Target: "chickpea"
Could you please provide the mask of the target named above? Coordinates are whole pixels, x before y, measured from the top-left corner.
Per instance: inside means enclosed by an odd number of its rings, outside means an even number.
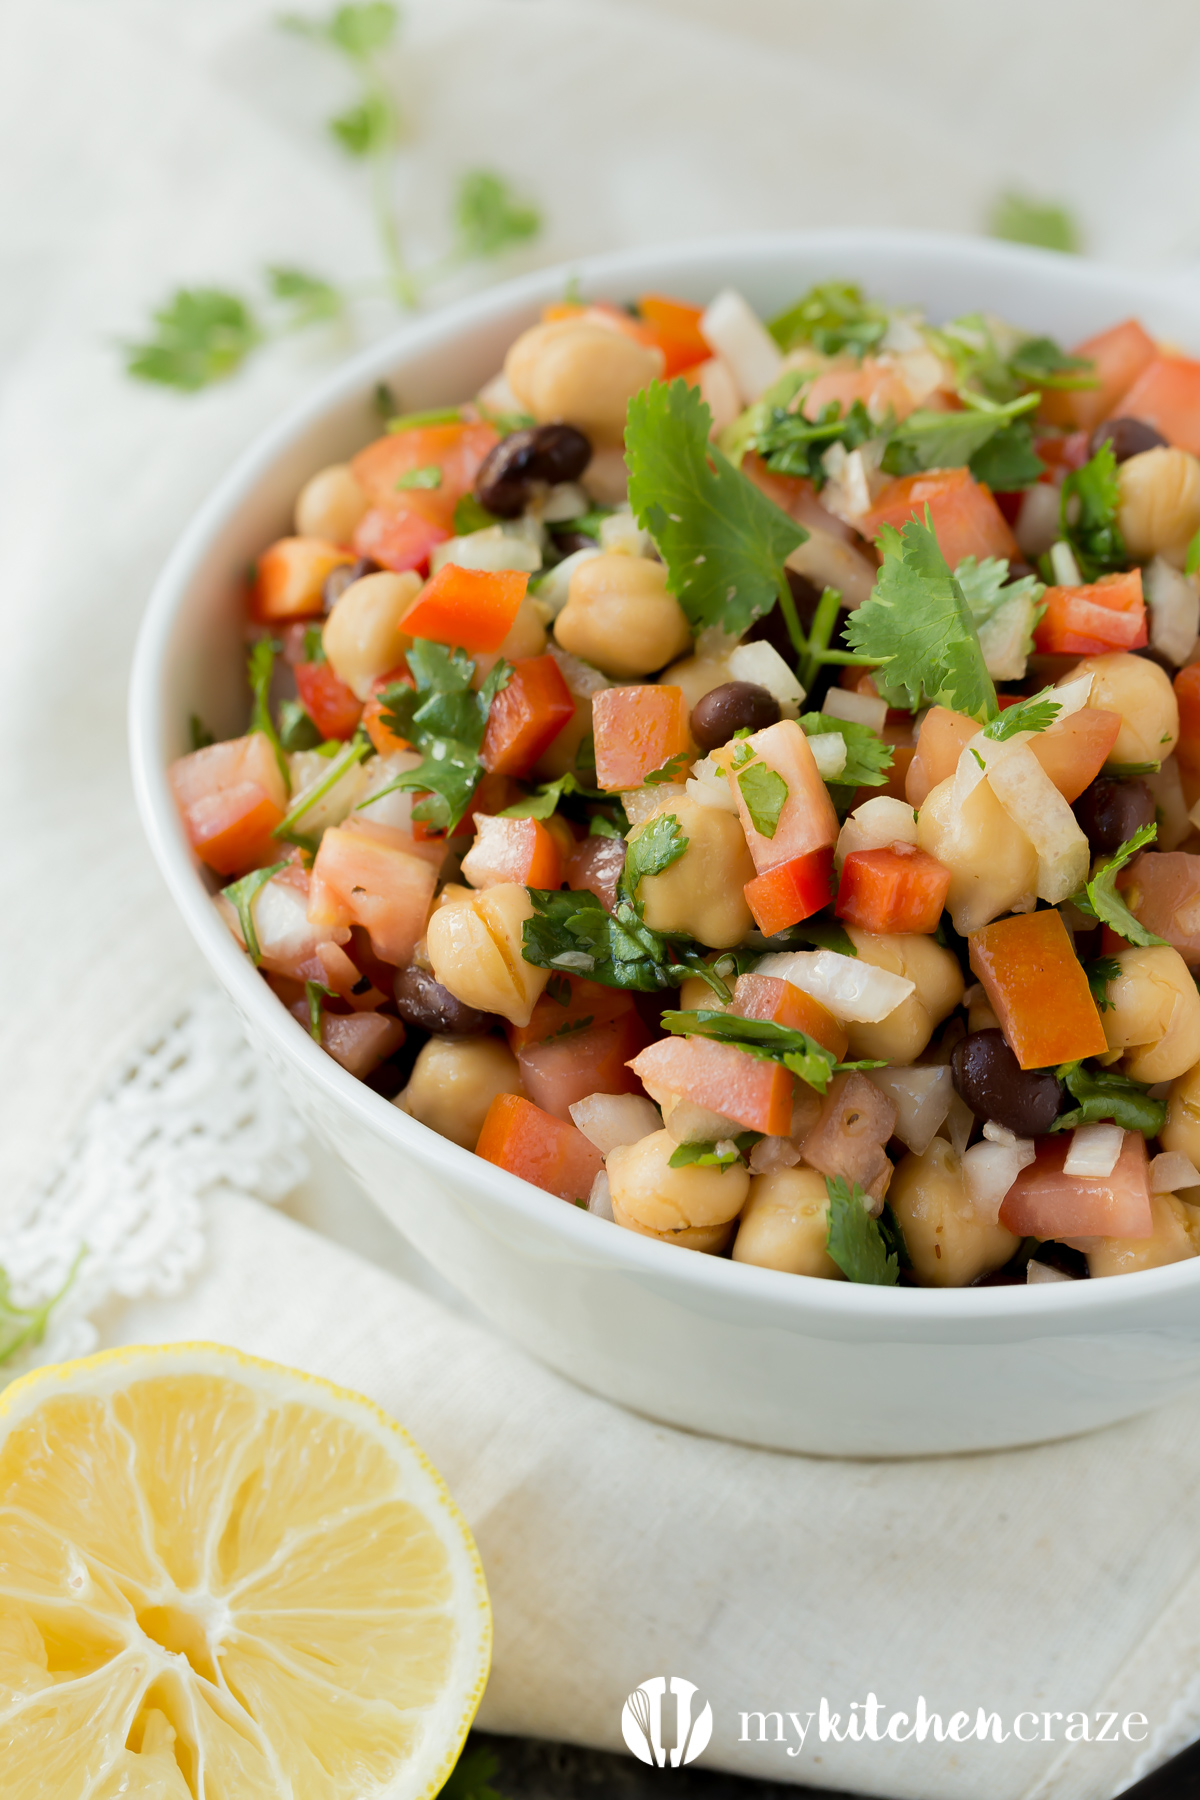
[[[1173,1080],[1167,1100],[1166,1122],[1158,1136],[1164,1151],[1176,1152],[1188,1158],[1196,1167],[1200,1169],[1200,1062]]]
[[[568,602],[554,623],[554,635],[562,648],[599,668],[607,676],[623,678],[647,675],[661,668],[691,645],[690,626],[676,599],[666,589],[667,572],[663,563],[614,552],[588,559],[576,568],[570,581]]]
[[[1116,957],[1120,972],[1108,983],[1109,1006],[1101,1015],[1109,1048],[1125,1050],[1122,1067],[1131,1078],[1152,1084],[1162,1081],[1172,1081],[1188,1072],[1200,1059],[1200,993],[1179,952],[1168,945],[1126,949]]]
[[[664,671],[661,679],[664,684],[677,686],[683,691],[689,713],[707,693],[729,682],[732,678],[725,659],[694,655],[674,663]]]
[[[463,1147],[473,1150],[492,1100],[502,1092],[524,1096],[517,1059],[499,1037],[448,1038],[433,1036],[422,1048],[415,1061],[408,1085],[392,1103],[421,1123]]]
[[[662,1231],[654,1230],[640,1223],[622,1208],[615,1199],[611,1199],[614,1222],[623,1228],[654,1239],[703,1253],[720,1254],[725,1250],[735,1229],[734,1220],[713,1226],[701,1226]]]
[[[688,842],[684,854],[660,874],[643,878],[635,897],[644,903],[644,922],[656,931],[689,933],[701,942],[719,950],[736,945],[752,927],[752,917],[743,892],[746,884],[755,878],[755,870],[740,822],[733,815],[684,797],[672,800],[669,809]],[[633,843],[651,826],[649,819],[630,832],[628,842]]]
[[[838,1280],[845,1279],[844,1273],[828,1254],[826,1244],[829,1202],[825,1179],[814,1170],[803,1168],[785,1168],[752,1178],[731,1255],[734,1260],[801,1275]]]
[[[724,1011],[727,1003],[720,1000],[711,987],[701,976],[690,976],[679,987],[678,1009],[683,1010],[696,1010],[700,1009]],[[732,976],[726,985],[732,985]]]
[[[528,1024],[534,1006],[549,978],[549,971],[523,961],[521,924],[534,912],[525,887],[502,882],[470,895],[469,899],[437,908],[428,920],[426,950],[435,979],[457,999],[484,1012],[496,1013],[518,1026]]]
[[[1017,1250],[1019,1239],[1012,1232],[977,1215],[966,1195],[959,1159],[946,1139],[935,1137],[922,1155],[907,1154],[897,1166],[887,1199],[901,1227],[918,1284],[952,1287],[967,1286],[979,1276],[1003,1266]]]
[[[847,1024],[852,1058],[880,1058],[897,1065],[910,1064],[926,1048],[936,1026],[960,1004],[964,991],[962,971],[955,955],[925,934],[873,934],[851,926],[847,930],[861,960],[913,980],[916,990],[881,1021],[874,1023]]]
[[[374,678],[396,667],[412,640],[400,630],[400,622],[421,589],[421,578],[414,573],[377,572],[360,578],[345,589],[324,624],[322,641],[326,657],[337,675],[351,688],[359,700],[367,699]]]
[[[1150,1199],[1152,1234],[1144,1239],[1102,1239],[1086,1254],[1091,1277],[1104,1277],[1164,1266],[1200,1254],[1200,1217],[1195,1210],[1171,1194],[1154,1194]]]
[[[1037,856],[1033,845],[1000,804],[987,781],[982,779],[960,805],[956,790],[956,776],[951,776],[930,791],[918,815],[917,845],[952,870],[947,904],[956,930],[964,936],[1006,912],[1019,909],[1022,902],[1032,904],[1036,894]]]
[[[522,600],[512,627],[500,647],[498,655],[510,661],[540,656],[546,651],[547,635],[543,611],[536,597],[527,595]]]
[[[1088,705],[1094,709],[1118,713],[1124,722],[1107,760],[1114,764],[1164,761],[1173,751],[1179,735],[1179,710],[1170,678],[1156,662],[1122,651],[1083,659],[1062,680],[1090,673],[1094,678]]]
[[[609,1152],[606,1164],[615,1214],[618,1207],[637,1226],[655,1233],[726,1225],[738,1215],[748,1195],[750,1173],[740,1164],[725,1168],[692,1164],[672,1169],[668,1163],[678,1145],[665,1129]]]
[[[540,422],[564,421],[580,429],[598,444],[618,445],[623,437],[628,400],[662,372],[663,354],[618,330],[585,318],[573,317],[537,325],[518,337],[506,356],[505,373],[516,399]]]
[[[1200,526],[1200,461],[1181,448],[1159,446],[1128,458],[1118,466],[1119,498],[1118,524],[1132,558],[1146,562],[1158,553],[1177,566],[1182,568],[1189,542]]]
[[[313,475],[302,489],[296,501],[294,519],[297,536],[319,538],[338,545],[347,545],[352,541],[355,529],[368,509],[369,499],[347,464],[333,464]]]

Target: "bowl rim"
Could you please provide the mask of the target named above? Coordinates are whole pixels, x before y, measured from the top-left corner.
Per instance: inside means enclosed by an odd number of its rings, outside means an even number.
[[[599,298],[627,283],[668,283],[691,265],[757,263],[826,256],[835,275],[838,256],[906,256],[987,278],[989,271],[1025,272],[1082,295],[1116,288],[1134,305],[1188,304],[1188,288],[1170,277],[1143,277],[1093,261],[972,237],[884,228],[831,228],[814,231],[734,233],[573,258],[499,284],[413,319],[338,365],[251,441],[195,511],[160,571],[139,628],[129,684],[128,725],[132,779],[141,822],[170,895],[215,974],[285,1061],[295,1063],[356,1126],[440,1167],[445,1179],[562,1240],[570,1253],[645,1278],[662,1291],[761,1306],[777,1318],[820,1326],[884,1324],[891,1330],[978,1326],[981,1334],[1010,1337],[1081,1328],[1100,1312],[1114,1326],[1123,1312],[1144,1313],[1146,1301],[1200,1285],[1200,1257],[1104,1280],[969,1288],[887,1287],[807,1278],[707,1255],[680,1256],[677,1247],[614,1226],[598,1239],[593,1216],[544,1192],[432,1132],[350,1075],[296,1026],[220,921],[185,838],[168,786],[162,680],[177,619],[186,611],[190,588],[214,537],[295,441],[331,411],[368,392],[399,363],[483,327],[501,315],[557,297],[570,279]],[[1200,299],[1193,300],[1200,337]]]

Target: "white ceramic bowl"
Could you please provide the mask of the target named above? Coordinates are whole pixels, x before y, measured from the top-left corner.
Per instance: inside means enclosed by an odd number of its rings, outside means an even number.
[[[1200,308],[1182,292],[1066,258],[971,240],[860,231],[760,236],[613,255],[525,278],[415,322],[342,368],[245,453],[193,521],[159,579],[140,635],[130,695],[133,770],[143,822],[166,881],[194,936],[296,1105],[411,1242],[504,1333],[587,1388],[668,1423],[765,1446],[833,1454],[893,1456],[1005,1446],[1081,1432],[1152,1407],[1200,1380],[1200,1259],[1106,1281],[947,1291],[878,1288],[795,1277],[660,1245],[556,1200],[437,1136],[358,1083],[320,1051],[259,978],[218,919],[178,821],[166,780],[167,763],[185,749],[188,715],[195,711],[223,736],[244,730],[242,572],[264,545],[288,529],[294,496],[306,476],[377,434],[371,391],[386,378],[406,410],[466,399],[500,366],[506,347],[575,273],[585,295],[620,300],[644,290],[671,291],[700,302],[734,284],[768,317],[816,280],[844,276],[893,301],[921,304],[935,320],[985,308],[1068,343],[1135,312],[1157,333],[1200,347]]]

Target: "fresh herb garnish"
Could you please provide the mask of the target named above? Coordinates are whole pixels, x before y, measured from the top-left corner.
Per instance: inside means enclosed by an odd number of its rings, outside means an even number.
[[[453,528],[455,536],[466,536],[500,523],[499,518],[480,505],[473,494],[468,493],[459,499],[455,506],[453,518]]]
[[[266,283],[271,297],[289,310],[284,329],[301,330],[339,318],[345,309],[346,298],[340,290],[327,280],[295,267],[272,265],[265,272]]]
[[[799,945],[806,944],[851,957],[857,957],[857,949],[844,927],[835,917],[818,913],[799,924],[766,940],[773,950],[791,949]]]
[[[707,1037],[730,1044],[759,1059],[778,1062],[823,1095],[833,1074],[843,1068],[882,1067],[878,1062],[839,1064],[834,1054],[804,1032],[769,1021],[745,1019],[729,1013],[700,1009],[687,1011],[669,1011],[662,1014],[662,1027],[671,1033]]]
[[[1120,974],[1120,965],[1116,959],[1111,957],[1100,957],[1085,965],[1085,972],[1091,994],[1099,1011],[1112,1010],[1114,1005],[1107,997],[1108,984]]]
[[[1072,1129],[1079,1125],[1111,1119],[1126,1130],[1135,1130],[1151,1137],[1157,1136],[1166,1119],[1166,1102],[1150,1099],[1148,1087],[1125,1076],[1100,1069],[1086,1067],[1082,1061],[1060,1065],[1054,1073],[1078,1104],[1075,1109],[1058,1117],[1051,1127],[1052,1133]]]
[[[214,735],[205,725],[197,714],[193,713],[189,717],[189,731],[190,743],[192,752],[211,746],[216,741]]]
[[[852,452],[879,432],[861,400],[855,400],[843,417],[841,402],[833,401],[822,407],[816,421],[810,421],[800,412],[790,412],[783,408],[774,408],[770,418],[755,434],[753,447],[773,472],[808,479],[819,490],[828,478],[822,457],[836,441]]]
[[[541,216],[537,208],[518,197],[507,181],[493,170],[474,170],[462,176],[455,201],[454,211],[457,239],[453,259],[456,263],[496,257],[516,245],[533,239],[541,230]]]
[[[299,842],[303,847],[316,849],[315,842],[297,833],[300,822],[373,747],[364,737],[358,737],[347,744],[338,747],[328,771],[315,786],[303,792],[273,832],[272,836]]]
[[[1116,460],[1111,440],[1106,438],[1094,456],[1077,470],[1071,471],[1064,480],[1060,496],[1060,526],[1064,540],[1069,544],[1085,581],[1093,581],[1103,574],[1123,569],[1128,561],[1128,554],[1118,523],[1120,494]]]
[[[691,752],[685,750],[674,754],[660,767],[646,774],[643,780],[643,786],[669,785],[678,783],[693,760]]]
[[[712,416],[698,389],[679,378],[669,384],[655,381],[630,400],[625,438],[630,501],[640,526],[649,530],[668,568],[668,585],[696,632],[715,626],[738,638],[778,601],[795,616],[784,568],[785,559],[808,535],[724,457],[709,440]]]
[[[762,762],[754,762],[737,772],[736,781],[754,830],[767,839],[774,838],[789,791],[787,782],[782,776]]]
[[[502,810],[497,816],[509,818],[529,818],[543,820],[553,815],[563,797],[576,794],[592,799],[608,799],[600,790],[588,788],[579,782],[573,773],[568,771],[556,780],[540,785],[536,792]],[[619,836],[624,835],[613,828],[612,835]]]
[[[689,843],[675,815],[661,814],[654,818],[635,836],[628,840],[625,865],[620,885],[630,902],[636,902],[639,888],[643,880],[662,873],[683,855]]]
[[[222,896],[235,906],[245,947],[256,968],[261,963],[262,953],[253,918],[252,905],[257,895],[270,879],[288,866],[286,859],[269,866],[255,870],[221,890]]]
[[[306,980],[304,986],[309,1018],[309,1033],[319,1046],[322,1041],[322,1023],[324,1004],[324,999],[334,997],[335,991],[322,983],[314,980]]]
[[[826,1177],[829,1206],[826,1243],[826,1251],[851,1282],[874,1285],[896,1285],[899,1278],[899,1255],[890,1247],[880,1224],[868,1211],[869,1197],[857,1183],[851,1186],[841,1177]]]
[[[423,754],[420,767],[402,774],[372,797],[372,801],[396,790],[416,791],[425,796],[413,806],[413,819],[451,833],[466,812],[484,771],[478,755],[492,701],[510,680],[513,666],[502,659],[495,664],[477,693],[470,691],[476,663],[461,650],[418,638],[406,653],[406,662],[416,687],[398,681],[381,692],[383,727],[405,739]]]
[[[1054,690],[1047,688],[1036,695],[1005,709],[983,729],[983,736],[991,741],[1004,742],[1023,732],[1039,733],[1049,728],[1055,721],[1061,711],[1061,703],[1052,697]]]
[[[853,283],[832,281],[816,285],[790,307],[768,323],[768,330],[784,353],[808,342],[823,355],[834,356],[848,350],[860,357],[880,341],[888,328],[889,316],[885,309],[876,303],[864,299],[861,289]]]
[[[611,916],[591,891],[529,890],[535,916],[523,922],[523,958],[535,966],[581,975],[603,986],[647,992],[671,988],[694,974],[702,977],[724,1003],[731,997],[729,987],[714,973],[690,936],[655,932],[642,922],[637,907],[622,894]]]
[[[254,698],[249,728],[251,732],[260,731],[268,738],[285,784],[285,791],[290,792],[290,772],[277,729],[270,713],[269,694],[276,656],[281,647],[275,639],[262,638],[252,646],[247,660],[247,676]]]
[[[1079,228],[1069,210],[1061,204],[1033,199],[1026,195],[1010,191],[999,196],[992,208],[987,227],[989,235],[1000,239],[1064,253],[1078,253],[1081,248]]]
[[[1116,878],[1133,857],[1157,838],[1157,823],[1149,823],[1121,845],[1111,858],[1099,864],[1083,890],[1071,896],[1071,903],[1088,918],[1101,921],[1132,944],[1144,947],[1163,945],[1166,940],[1150,932],[1136,919],[1117,891]]]
[[[708,1142],[685,1143],[678,1145],[669,1159],[668,1167],[675,1168],[690,1166],[715,1166],[722,1170],[735,1166],[745,1166],[745,1152],[761,1139],[762,1134],[756,1131],[746,1131],[729,1140],[720,1140]],[[733,1147],[727,1151],[719,1151],[718,1143],[728,1141]]]
[[[300,701],[296,699],[284,699],[279,705],[278,726],[281,745],[287,753],[314,750],[322,742],[321,733]]]
[[[903,689],[913,711],[926,699],[984,721],[997,713],[995,690],[986,668],[977,633],[963,590],[948,566],[934,535],[927,507],[925,524],[910,519],[900,531],[885,525],[878,541],[884,558],[872,596],[846,619],[845,635],[854,646],[884,666],[881,673],[889,689]]]
[[[262,340],[262,328],[247,303],[237,294],[211,287],[181,288],[151,314],[153,332],[145,341],[125,345],[126,372],[137,379],[171,387],[183,392],[194,392],[234,374]]]
[[[899,477],[930,469],[970,465],[983,448],[1037,405],[1036,394],[1021,395],[1003,405],[965,390],[963,397],[967,403],[961,411],[916,410],[890,432],[881,465],[884,471]],[[1031,480],[1036,480],[1044,465],[1033,456]],[[1025,439],[1033,449],[1026,426]]]
[[[11,1280],[6,1270],[0,1266],[0,1364],[7,1362],[23,1347],[42,1342],[50,1314],[68,1292],[87,1253],[87,1246],[83,1244],[78,1251],[60,1288],[49,1298],[31,1307],[19,1307],[11,1298]]]
[[[441,466],[430,464],[408,470],[399,477],[395,484],[396,490],[434,490],[440,487],[443,478]]]
[[[1186,554],[1184,572],[1190,578],[1200,571],[1200,530],[1198,530],[1189,543]]]
[[[844,787],[854,790],[861,786],[880,786],[886,784],[887,775],[894,758],[894,751],[871,727],[856,721],[850,721],[823,713],[808,713],[800,716],[798,722],[808,737],[835,733],[843,737],[846,747],[846,764],[831,786]]]

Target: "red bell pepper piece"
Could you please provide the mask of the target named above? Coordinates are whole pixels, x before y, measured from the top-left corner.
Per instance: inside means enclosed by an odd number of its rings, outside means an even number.
[[[671,685],[646,685],[603,689],[593,695],[592,706],[597,785],[607,791],[624,791],[644,785],[646,777],[689,749],[689,709],[682,689]]]
[[[798,856],[758,875],[744,887],[745,898],[758,927],[766,936],[771,936],[801,922],[828,904],[833,897],[833,846],[825,846]]]
[[[497,652],[513,625],[528,584],[529,574],[517,570],[480,571],[445,563],[424,586],[401,620],[401,629],[410,637],[428,639],[476,654]]]
[[[869,932],[928,934],[936,930],[948,895],[952,872],[934,858],[909,843],[898,842],[889,847],[850,852],[844,859],[835,909],[837,916]]]
[[[415,507],[392,503],[385,507],[374,507],[364,515],[355,532],[354,549],[360,557],[368,558],[394,572],[426,569],[432,549],[449,538],[450,533]]]
[[[384,721],[383,716],[386,708],[381,697],[386,689],[400,682],[412,688],[414,684],[406,668],[401,666],[375,679],[371,685],[371,691],[362,711],[361,723],[377,752],[382,756],[411,747],[408,741],[394,732]]]
[[[526,776],[564,726],[575,717],[575,702],[558,665],[550,654],[514,661],[509,682],[493,699],[479,757],[488,772],[519,777]]]
[[[357,729],[362,713],[362,705],[349,687],[341,679],[327,661],[298,663],[294,672],[300,699],[324,739],[349,739]]]
[[[704,309],[658,293],[638,296],[638,309],[642,320],[650,329],[653,341],[664,353],[663,378],[669,380],[709,358],[712,352],[699,327]]]
[[[476,1155],[566,1201],[586,1200],[597,1174],[603,1167],[602,1155],[574,1125],[559,1119],[523,1098],[512,1094],[501,1094],[491,1103],[476,1146]]]
[[[257,560],[251,600],[251,614],[262,622],[283,621],[321,615],[325,579],[333,569],[352,562],[355,558],[345,549],[321,539],[290,537],[276,541]]]
[[[1130,650],[1146,646],[1148,638],[1140,568],[1103,577],[1095,583],[1074,587],[1049,587],[1044,596],[1045,611],[1034,632],[1038,652],[1083,655],[1102,654],[1116,650]]]
[[[562,878],[561,852],[555,839],[541,822],[532,818],[504,818],[477,813],[474,818],[476,837],[462,864],[462,875],[473,887],[480,888],[502,883],[511,883],[542,890],[558,888]]]
[[[970,934],[968,940],[970,966],[983,986],[989,1002],[1022,1069],[1040,1069],[1107,1053],[1107,1045],[1103,1024],[1066,928],[1057,910],[1049,909],[999,919]]]
[[[941,552],[952,571],[966,556],[1015,558],[1019,553],[1014,535],[986,485],[977,482],[965,467],[936,470],[895,479],[883,489],[861,527],[863,535],[874,541],[885,524],[901,529],[911,517],[923,523],[927,506]]]

